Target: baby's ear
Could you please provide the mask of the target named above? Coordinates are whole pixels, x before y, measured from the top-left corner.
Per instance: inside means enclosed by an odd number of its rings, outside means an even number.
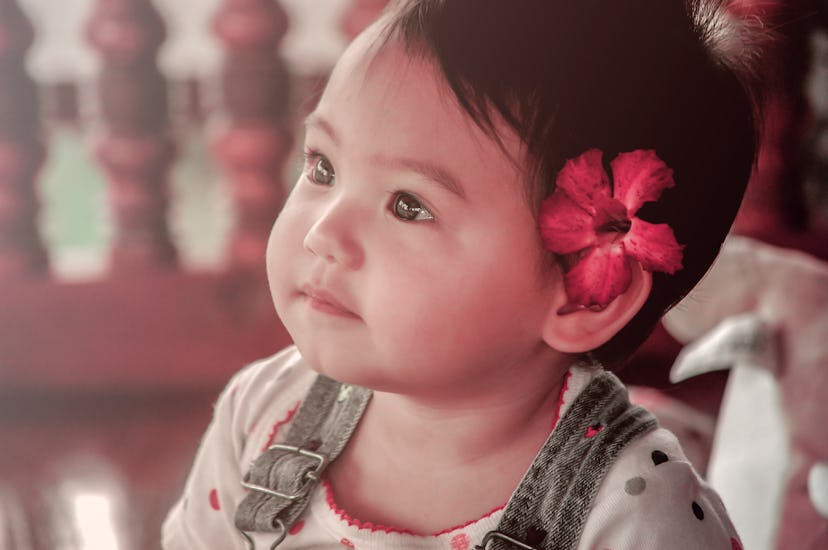
[[[560,279],[554,292],[554,298],[544,323],[542,336],[546,343],[554,349],[566,353],[582,353],[596,348],[607,342],[629,322],[639,311],[649,295],[652,285],[652,274],[643,270],[638,262],[631,262],[632,278],[629,288],[603,309],[599,311],[584,308],[565,313],[558,313],[568,301],[563,283]]]

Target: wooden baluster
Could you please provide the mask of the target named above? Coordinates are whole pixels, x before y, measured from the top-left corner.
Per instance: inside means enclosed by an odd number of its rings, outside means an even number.
[[[159,266],[175,266],[176,251],[171,241],[166,218],[168,198],[168,171],[174,156],[174,146],[169,133],[167,86],[155,59],[165,36],[164,25],[151,0],[97,0],[86,30],[88,40],[104,60],[98,79],[98,90],[102,121],[102,134],[96,144],[96,157],[104,169],[109,183],[114,211],[115,232],[111,257],[112,268],[117,271],[155,268]]]
[[[28,274],[46,274],[48,267],[48,258],[37,227],[38,200],[35,188],[36,177],[44,158],[45,148],[40,135],[40,110],[36,85],[25,69],[24,59],[33,39],[33,29],[15,0],[0,0],[0,281]]]
[[[215,154],[229,178],[235,203],[237,223],[230,244],[228,259],[232,267],[259,269],[263,264],[269,230],[284,201],[286,191],[283,179],[284,166],[292,148],[287,112],[289,88],[287,70],[278,53],[278,47],[288,28],[287,15],[275,0],[224,0],[214,20],[214,32],[223,44],[225,55],[221,79],[223,111],[215,144]]]
[[[353,0],[342,18],[342,28],[349,40],[355,37],[370,24],[376,19],[388,3],[388,0]]]

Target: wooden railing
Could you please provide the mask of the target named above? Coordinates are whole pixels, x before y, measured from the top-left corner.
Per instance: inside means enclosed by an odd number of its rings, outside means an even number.
[[[207,79],[168,74],[158,53],[165,41],[165,24],[158,9],[164,0],[90,0],[84,32],[97,61],[96,81],[36,81],[26,69],[38,38],[20,6],[28,0],[0,0],[0,442],[0,549],[88,548],[81,531],[84,499],[108,506],[109,516],[95,511],[95,537],[112,537],[95,547],[130,549],[158,548],[160,524],[179,493],[220,388],[244,363],[273,353],[290,342],[273,309],[265,278],[264,253],[268,232],[286,194],[297,124],[326,79],[326,68],[294,70],[283,60],[282,41],[290,26],[285,7],[297,1],[257,0],[219,0],[208,32],[219,42],[224,60]],[[94,217],[77,226],[95,227],[94,260],[77,262],[59,242],[64,215]],[[73,212],[54,202],[57,187],[66,198],[103,188],[107,198],[94,210],[89,199]],[[362,3],[339,3],[343,20],[367,19]],[[202,234],[199,246],[218,247],[207,262],[195,260],[193,234]],[[214,211],[181,224],[195,202]],[[223,207],[214,209],[215,200],[192,200],[198,194],[218,195]],[[330,7],[339,0],[314,0],[316,6]],[[207,228],[204,219],[221,217]]]
[[[91,280],[67,281],[55,276],[49,265],[49,254],[38,229],[44,211],[38,208],[38,174],[49,146],[35,82],[26,70],[26,55],[36,37],[17,0],[0,0],[0,389],[6,392],[47,387],[55,389],[134,389],[217,388],[244,363],[271,353],[290,342],[273,310],[264,274],[264,251],[269,230],[288,189],[284,176],[294,145],[294,123],[304,99],[290,94],[292,83],[304,91],[325,78],[291,75],[278,50],[290,24],[285,10],[276,0],[223,0],[213,18],[212,32],[224,51],[224,60],[216,79],[220,106],[204,127],[216,164],[220,168],[235,221],[220,269],[193,270],[182,264],[170,230],[170,175],[179,147],[171,124],[170,84],[156,61],[165,37],[165,23],[151,0],[95,0],[84,31],[100,62],[93,96],[95,103],[94,138],[90,153],[106,179],[112,232],[106,273]],[[341,27],[350,36],[378,14],[386,0],[355,1],[343,11]]]

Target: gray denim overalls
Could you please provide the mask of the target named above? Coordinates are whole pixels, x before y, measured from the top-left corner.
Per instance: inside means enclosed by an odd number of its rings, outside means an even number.
[[[574,401],[541,449],[507,504],[496,530],[488,532],[475,548],[479,550],[504,550],[516,548],[532,550],[575,550],[594,497],[608,469],[620,452],[634,439],[657,428],[656,420],[649,412],[629,402],[626,388],[613,373],[602,372],[593,379]],[[325,467],[339,455],[354,431],[371,396],[370,390],[343,384],[319,375],[294,420],[284,444],[273,445],[255,460],[241,484],[250,491],[235,511],[235,524],[253,549],[255,545],[246,532],[273,532],[274,539],[271,550],[283,541],[289,529],[302,515]]]

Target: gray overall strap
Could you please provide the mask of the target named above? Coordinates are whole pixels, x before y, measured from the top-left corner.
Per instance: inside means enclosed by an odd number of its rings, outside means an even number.
[[[287,530],[297,521],[307,506],[311,491],[319,481],[322,470],[342,452],[359,421],[371,396],[370,390],[340,383],[320,375],[315,381],[294,419],[284,444],[274,444],[254,461],[241,484],[250,491],[235,510],[235,525],[241,531],[274,532],[283,538]]]
[[[496,531],[489,532],[478,549],[515,549],[573,550],[578,543],[593,500],[609,467],[624,448],[634,439],[658,427],[655,418],[643,408],[630,404],[626,388],[613,373],[603,372],[591,381],[572,404],[540,451],[509,501]]]

